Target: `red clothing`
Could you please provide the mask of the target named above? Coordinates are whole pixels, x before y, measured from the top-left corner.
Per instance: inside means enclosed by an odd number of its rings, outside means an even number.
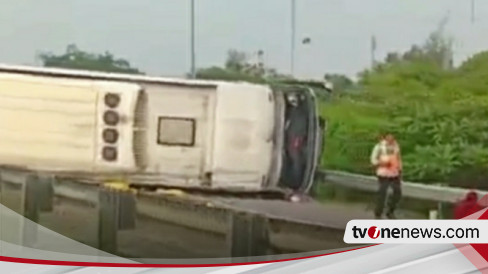
[[[302,137],[292,137],[290,141],[289,148],[290,152],[296,153],[299,152],[304,143],[304,138]]]
[[[473,214],[483,209],[480,205],[479,206],[477,194],[474,192],[469,192],[464,199],[459,202],[456,206],[454,210],[454,218],[457,219],[461,219],[468,216]]]

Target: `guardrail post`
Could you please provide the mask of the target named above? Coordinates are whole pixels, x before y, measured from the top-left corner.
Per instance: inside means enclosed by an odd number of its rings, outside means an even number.
[[[26,178],[22,188],[23,192],[22,194],[24,206],[24,211],[22,215],[26,218],[32,222],[27,222],[23,227],[23,244],[26,246],[32,246],[37,240],[37,225],[36,225],[39,221],[40,213],[41,197],[38,196],[41,188],[39,184],[38,185],[39,180],[38,176],[34,174],[29,174]]]
[[[125,190],[118,190],[109,186],[103,186],[99,188],[98,219],[98,241],[99,249],[109,253],[117,253],[117,235],[119,230],[126,230],[135,228],[136,210],[135,196],[132,192]]]
[[[55,177],[49,177],[42,176],[38,177],[36,189],[37,189],[37,195],[36,195],[39,202],[38,204],[40,213],[41,212],[52,212],[53,208],[54,194],[54,188],[53,184],[55,179],[53,178]]]
[[[37,241],[38,224],[40,219],[40,212],[50,212],[53,208],[53,188],[51,178],[40,176],[36,174],[28,174],[26,178],[22,190],[23,188],[22,198],[23,196],[24,209],[23,216],[32,221],[25,225],[23,231],[23,237],[24,245],[31,246]]]
[[[437,219],[445,219],[446,216],[445,211],[444,203],[441,201],[437,201],[437,208],[438,214]],[[447,186],[441,183],[434,184],[440,188],[444,187],[448,187]]]
[[[229,248],[230,256],[235,259],[240,258],[244,259],[250,257],[267,255],[269,244],[268,220],[263,216],[249,213],[239,212],[230,212],[229,214],[227,240]]]
[[[118,212],[119,210],[118,219],[118,230],[128,230],[135,229],[136,225],[136,197],[133,192],[129,191],[118,192],[119,201]]]
[[[36,175],[30,175],[26,176],[25,182],[23,188],[24,206],[24,210],[23,215],[30,220],[37,223],[39,221],[40,207],[40,200],[38,196],[38,184],[37,186],[38,178]]]
[[[99,249],[111,253],[117,252],[117,232],[118,228],[117,221],[118,213],[117,206],[118,202],[116,196],[114,192],[102,187],[99,191],[99,199],[98,210],[99,214],[98,229],[98,241]]]
[[[437,213],[440,213],[436,210],[430,210],[429,213],[429,219],[432,220],[439,219],[439,214]]]

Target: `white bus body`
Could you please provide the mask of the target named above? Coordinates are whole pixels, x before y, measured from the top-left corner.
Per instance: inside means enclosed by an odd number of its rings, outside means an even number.
[[[27,169],[80,174],[130,176],[132,182],[173,187],[216,189],[234,191],[258,191],[280,188],[280,178],[284,169],[283,165],[285,104],[283,94],[263,85],[177,79],[58,69],[0,65],[0,165],[18,166]],[[311,182],[303,182],[302,190],[308,190]],[[107,103],[107,97],[118,104],[114,107]],[[312,131],[316,130],[314,116],[310,116],[313,126]],[[314,138],[310,151],[316,150]],[[115,123],[107,124],[107,120],[116,119]],[[113,116],[105,117],[109,111]],[[315,158],[308,162],[316,162]]]

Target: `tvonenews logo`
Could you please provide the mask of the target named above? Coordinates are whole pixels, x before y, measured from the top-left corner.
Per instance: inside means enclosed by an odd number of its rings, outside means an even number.
[[[377,239],[380,235],[380,231],[382,231],[375,226],[371,226],[368,230],[368,234],[370,238],[375,239]]]
[[[345,243],[440,243],[488,243],[488,220],[354,220],[349,222],[346,228],[344,239]]]

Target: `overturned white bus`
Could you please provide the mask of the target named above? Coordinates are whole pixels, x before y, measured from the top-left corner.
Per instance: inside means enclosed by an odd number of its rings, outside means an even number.
[[[170,187],[252,192],[256,191],[290,189],[306,193],[311,188],[320,155],[323,130],[318,113],[315,95],[311,89],[290,85],[273,88],[265,85],[177,79],[58,69],[0,65],[0,164],[32,170],[56,173],[71,173],[80,176],[127,176],[133,182]]]

